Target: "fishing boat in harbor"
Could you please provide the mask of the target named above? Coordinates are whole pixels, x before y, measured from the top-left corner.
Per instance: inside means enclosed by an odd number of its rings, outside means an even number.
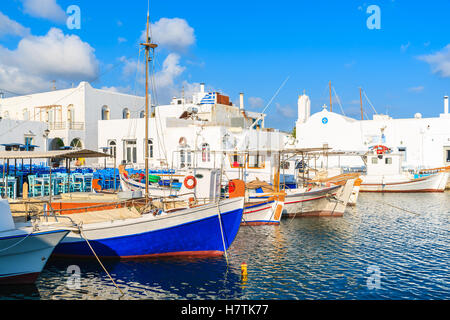
[[[246,196],[242,221],[241,226],[267,225],[279,225],[284,207],[284,201],[285,193],[279,190],[276,192],[269,191],[269,193],[260,198]],[[268,183],[256,181],[245,184],[242,180],[233,180],[229,182],[228,190],[231,197],[233,194],[245,192],[245,189],[249,190],[259,188],[262,184],[266,184]]]
[[[33,284],[36,280],[43,269],[54,249],[64,238],[70,231],[68,228],[55,225],[50,225],[42,223],[34,224],[30,222],[19,222],[15,223],[7,200],[0,200],[0,284]]]
[[[76,214],[69,215],[76,222],[82,222],[82,228],[80,232],[73,231],[55,249],[55,255],[66,257],[82,257],[87,258],[94,257],[93,252],[85,240],[86,238],[98,256],[104,258],[127,259],[163,256],[216,256],[224,254],[236,237],[242,219],[244,200],[242,196],[218,202],[192,207],[174,209],[169,211],[153,208],[141,214],[134,207],[111,210]]]
[[[402,171],[402,155],[393,153],[386,146],[375,146],[364,158],[367,168],[367,173],[361,177],[362,181],[360,188],[360,192],[442,192],[445,190],[449,174],[449,170],[444,170],[431,174],[416,177],[413,173]]]

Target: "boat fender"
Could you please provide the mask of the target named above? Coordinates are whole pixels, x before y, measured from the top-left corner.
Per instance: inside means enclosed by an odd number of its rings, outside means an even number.
[[[197,181],[195,177],[193,176],[189,176],[185,178],[184,183],[185,187],[188,189],[194,189],[196,187],[197,183]]]

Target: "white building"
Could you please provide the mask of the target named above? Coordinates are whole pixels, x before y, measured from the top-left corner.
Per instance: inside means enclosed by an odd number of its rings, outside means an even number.
[[[46,143],[47,141],[45,137],[45,131],[48,127],[47,123],[36,121],[28,121],[5,119],[0,119],[0,145],[7,144],[11,144],[34,145],[39,147],[35,150],[45,150]],[[3,147],[0,147],[0,151],[4,149]]]
[[[222,156],[222,151],[227,150],[260,150],[263,154],[265,150],[278,150],[284,147],[289,134],[277,130],[264,128],[264,114],[244,110],[244,95],[240,94],[240,106],[235,106],[229,102],[229,97],[213,92],[205,92],[203,83],[200,91],[194,94],[190,102],[185,99],[173,98],[171,104],[159,106],[153,110],[154,116],[149,119],[149,163],[151,168],[161,168],[167,166],[175,168],[182,168],[191,166],[220,168]],[[145,161],[145,119],[99,120],[98,129],[98,146],[111,147],[111,152],[116,155],[116,164],[125,162],[139,168],[143,168]],[[265,162],[266,158],[262,154],[255,162]],[[112,165],[114,160],[108,160],[107,164]]]
[[[448,97],[444,97],[444,113],[438,117],[424,118],[418,112],[413,118],[401,119],[394,119],[386,115],[374,115],[372,120],[356,120],[327,110],[327,106],[324,106],[322,111],[310,115],[308,110],[309,102],[308,98],[299,99],[298,112],[298,120],[296,124],[297,147],[319,147],[326,144],[334,150],[367,152],[371,146],[380,144],[390,148],[395,152],[403,153],[403,167],[412,169],[419,168],[432,168],[450,165],[450,115],[448,111]],[[330,158],[329,167],[337,166],[337,160],[341,166],[360,166],[365,165],[359,157],[350,157]]]
[[[0,116],[4,119],[38,122],[45,123],[50,131],[49,136],[48,150],[56,150],[63,146],[70,146],[98,150],[98,120],[107,119],[117,119],[137,117],[142,117],[146,97],[141,97],[93,88],[88,82],[82,82],[75,88],[67,89],[0,99]],[[41,136],[44,132],[36,132],[35,134]]]

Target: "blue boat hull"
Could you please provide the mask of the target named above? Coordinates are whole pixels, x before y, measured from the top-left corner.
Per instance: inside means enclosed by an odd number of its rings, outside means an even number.
[[[156,256],[170,256],[183,255],[192,256],[196,255],[207,256],[222,255],[224,251],[224,242],[226,250],[230,247],[236,236],[240,225],[243,213],[243,209],[237,209],[235,210],[221,213],[221,217],[223,232],[223,240],[218,215],[216,215],[163,229],[117,237],[89,240],[89,242],[98,256],[104,258],[116,258],[125,259],[142,258]],[[54,250],[54,255],[58,256],[83,257],[95,257],[84,239],[83,241],[65,242],[60,243]]]

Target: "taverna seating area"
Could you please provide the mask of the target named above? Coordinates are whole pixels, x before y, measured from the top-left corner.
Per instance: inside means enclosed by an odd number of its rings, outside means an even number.
[[[89,168],[79,168],[72,170],[68,173],[65,167],[52,169],[50,185],[50,168],[42,163],[38,165],[14,165],[6,166],[0,165],[0,196],[15,199],[23,196],[23,189],[24,183],[28,183],[28,197],[44,197],[50,195],[50,187],[52,190],[52,195],[58,195],[63,193],[76,192],[92,192],[94,175],[93,170]]]

